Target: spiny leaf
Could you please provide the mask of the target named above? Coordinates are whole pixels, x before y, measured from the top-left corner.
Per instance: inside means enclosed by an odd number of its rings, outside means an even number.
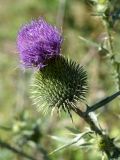
[[[61,146],[50,153],[51,154],[52,154],[61,150],[75,144],[79,142],[79,147],[80,145],[84,146],[86,145],[84,145],[85,143],[85,142],[83,138],[84,136],[90,133],[90,132],[87,131],[87,132],[82,133],[78,135],[72,140],[66,144]]]

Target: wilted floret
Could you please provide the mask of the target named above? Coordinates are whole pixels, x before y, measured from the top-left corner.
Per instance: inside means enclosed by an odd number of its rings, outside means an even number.
[[[47,65],[47,60],[54,57],[59,56],[60,52],[61,45],[62,41],[62,37],[60,32],[56,27],[49,24],[42,19],[38,19],[40,20],[33,21],[29,24],[21,28],[18,34],[17,42],[18,50],[20,55],[20,59],[24,67],[36,67],[40,69]]]

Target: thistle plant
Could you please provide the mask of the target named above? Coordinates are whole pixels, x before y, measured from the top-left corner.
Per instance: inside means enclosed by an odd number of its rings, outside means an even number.
[[[106,56],[110,63],[112,68],[113,68],[114,72],[114,78],[116,82],[116,86],[117,90],[120,90],[120,63],[118,50],[117,52],[114,47],[114,42],[113,31],[115,32],[115,27],[118,22],[120,18],[120,9],[119,0],[111,1],[113,0],[91,0],[94,2],[94,6],[93,7],[95,12],[95,16],[99,16],[102,21],[104,26],[105,26],[105,30],[107,35],[106,36],[102,42],[100,49],[100,50],[104,52],[104,56],[106,53]]]
[[[18,34],[17,43],[21,65],[26,68],[32,68],[34,73],[33,74],[32,81],[30,86],[31,90],[31,97],[34,103],[39,111],[43,110],[43,112],[47,112],[50,109],[52,113],[55,109],[59,112],[63,111],[67,112],[72,119],[72,112],[74,112],[80,117],[86,121],[90,128],[90,131],[87,133],[93,135],[93,134],[99,136],[100,140],[98,146],[101,151],[106,154],[106,155],[109,160],[116,159],[120,158],[120,148],[115,144],[114,139],[109,136],[98,124],[97,117],[96,119],[92,116],[91,112],[95,111],[101,107],[102,107],[120,95],[120,91],[119,91],[112,95],[91,106],[87,105],[86,94],[88,91],[87,74],[83,66],[78,64],[72,60],[64,57],[60,52],[61,50],[61,46],[63,39],[61,32],[55,27],[49,24],[42,19],[37,19],[39,20],[33,21],[27,25],[21,28]],[[80,100],[86,107],[84,112],[78,104]],[[82,137],[86,135],[87,132],[83,133]],[[96,137],[94,135],[94,140]]]

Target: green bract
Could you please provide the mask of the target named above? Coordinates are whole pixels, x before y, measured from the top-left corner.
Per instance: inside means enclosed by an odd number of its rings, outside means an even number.
[[[55,108],[59,110],[60,111],[61,109],[70,113],[71,108],[76,106],[75,105],[76,101],[81,100],[85,100],[85,95],[87,91],[88,87],[87,86],[87,76],[86,71],[84,71],[83,67],[70,60],[63,58],[65,57],[60,56],[53,59],[51,59],[46,63],[49,64],[42,69],[43,70],[38,71],[34,74],[31,86],[31,96],[34,102],[34,104],[36,104],[38,108],[38,110],[42,110],[45,111],[49,108],[53,109]]]

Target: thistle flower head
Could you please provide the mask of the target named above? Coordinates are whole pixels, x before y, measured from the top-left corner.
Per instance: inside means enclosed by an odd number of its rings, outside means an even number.
[[[72,108],[73,107],[75,107],[76,101],[81,100],[85,100],[85,96],[87,91],[87,75],[82,66],[80,66],[74,62],[65,58],[61,56],[55,58],[48,61],[48,65],[41,70],[36,72],[33,78],[31,85],[31,96],[33,100],[33,101],[37,106],[39,111],[43,109],[43,111],[48,110],[48,108],[61,110],[68,111],[69,115]]]
[[[18,34],[17,41],[17,45],[20,57],[20,59],[24,67],[36,67],[40,69],[44,67],[46,64],[47,60],[54,57],[59,55],[62,41],[62,37],[59,31],[56,27],[49,24],[42,19],[38,19],[40,20],[33,21],[29,24],[22,27],[19,32]]]

